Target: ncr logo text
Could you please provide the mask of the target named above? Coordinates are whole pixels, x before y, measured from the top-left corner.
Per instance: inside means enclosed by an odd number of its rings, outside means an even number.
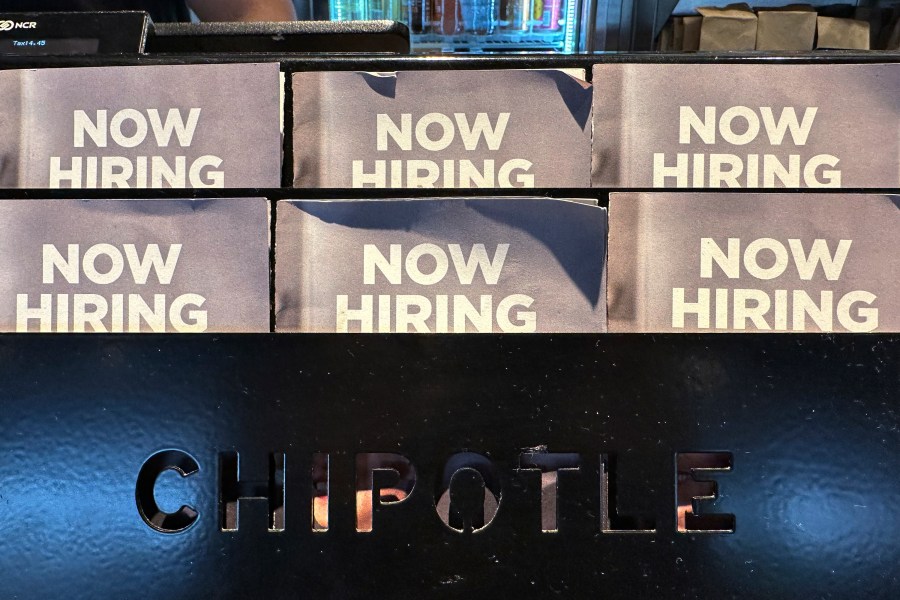
[[[9,31],[15,29],[36,29],[37,23],[32,21],[33,22],[17,22],[10,20],[0,20],[0,32]]]

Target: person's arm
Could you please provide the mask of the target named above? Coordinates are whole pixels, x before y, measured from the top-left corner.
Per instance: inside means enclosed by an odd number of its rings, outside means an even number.
[[[188,5],[194,11],[201,21],[291,21],[296,19],[296,13],[291,0],[187,0]]]

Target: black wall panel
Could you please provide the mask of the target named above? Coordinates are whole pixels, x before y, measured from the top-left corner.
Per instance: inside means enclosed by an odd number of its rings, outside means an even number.
[[[0,596],[26,598],[74,597],[181,598],[312,598],[511,597],[894,598],[900,595],[900,403],[900,340],[891,336],[742,335],[620,336],[26,336],[0,335]],[[482,454],[492,462],[501,504],[494,520],[478,531],[455,532],[439,519],[434,504],[449,456],[464,451]],[[731,453],[732,469],[696,475],[718,482],[718,499],[699,503],[699,514],[734,514],[734,533],[677,533],[675,454],[694,451]],[[354,457],[359,452],[390,452],[405,455],[417,469],[415,488],[405,502],[376,506],[371,533],[356,532]],[[241,478],[267,490],[270,453],[284,454],[284,530],[271,532],[268,501],[241,501],[237,531],[222,531],[219,499],[221,454],[239,452]],[[134,496],[143,461],[165,449],[179,449],[194,458],[200,470],[186,477],[165,470],[156,482],[155,498],[167,513],[187,504],[198,513],[195,523],[180,533],[161,533],[143,521]],[[542,532],[538,472],[518,470],[521,452],[548,451],[580,454],[581,470],[559,472],[558,533]],[[330,529],[311,531],[311,463],[314,452],[330,454]],[[603,532],[603,513],[653,520],[653,533]],[[601,453],[609,457],[612,512],[603,508]],[[454,498],[465,504],[468,491],[462,482]]]

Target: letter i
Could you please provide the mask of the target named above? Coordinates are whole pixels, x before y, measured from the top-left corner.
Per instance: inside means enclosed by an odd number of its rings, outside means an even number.
[[[135,187],[140,188],[146,188],[148,179],[148,157],[144,156],[138,156],[136,159],[136,183]]]
[[[313,457],[312,474],[312,531],[323,533],[328,531],[329,509],[330,457],[328,453],[315,453]]]
[[[403,161],[394,159],[390,161],[390,168],[391,172],[390,177],[390,188],[403,188]]]
[[[98,162],[98,157],[90,156],[86,158],[85,188],[97,188]]]
[[[451,188],[455,187],[454,181],[455,177],[454,160],[445,159],[443,162],[443,186],[446,188]]]
[[[57,324],[56,331],[62,333],[69,332],[69,294],[59,294],[57,297]]]
[[[758,169],[759,159],[759,154],[750,154],[747,156],[746,179],[746,187],[751,188],[759,187]]]
[[[715,300],[715,329],[728,329],[728,320],[729,306],[728,302],[729,292],[727,288],[716,289]]]
[[[112,300],[111,307],[111,332],[118,333],[124,332],[124,294],[113,294],[111,300]]]
[[[437,295],[435,301],[435,316],[436,318],[435,333],[448,333],[448,328],[449,313],[448,306],[448,295]]]
[[[392,297],[389,295],[378,295],[378,330],[382,333],[387,333],[391,332],[391,301]]]
[[[705,181],[705,154],[701,153],[695,153],[693,156],[693,186],[691,187],[700,188],[707,187]]]
[[[787,331],[788,327],[787,316],[787,290],[775,290],[775,304],[774,308],[775,318],[774,329],[780,331]]]

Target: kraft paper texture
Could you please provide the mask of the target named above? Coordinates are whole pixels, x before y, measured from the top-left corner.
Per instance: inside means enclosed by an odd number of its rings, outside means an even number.
[[[745,4],[735,4],[723,8],[709,7],[703,7],[696,9],[703,17],[699,42],[699,51],[711,51],[728,50],[732,51],[751,50],[755,48],[757,33],[757,15]]]
[[[345,296],[345,307],[359,311],[366,295],[371,297],[375,311],[367,328],[359,319],[348,321],[345,331],[404,332],[602,332],[606,330],[605,279],[607,224],[606,209],[579,202],[526,198],[355,201],[280,201],[277,206],[276,243],[276,330],[283,332],[339,332],[339,296]],[[378,269],[368,285],[365,281],[365,245],[374,246],[385,259],[391,258],[390,245],[397,245],[401,279],[392,282]],[[481,269],[470,279],[459,276],[450,246],[457,246],[458,257],[470,262],[477,244],[493,263],[502,266],[492,283]],[[430,316],[421,327],[397,323],[397,308],[402,296],[416,296]],[[463,297],[484,315],[480,329],[468,321],[456,328],[454,297]],[[425,275],[437,272],[438,257],[446,255],[447,273],[431,282],[411,277],[408,258],[426,247],[431,250],[413,263]],[[507,245],[505,261],[497,262],[499,245]],[[501,310],[502,303],[517,300],[512,310]],[[445,296],[448,308],[440,309],[440,295]],[[390,312],[380,311],[380,301],[386,302]],[[509,327],[500,322],[505,318],[512,320]],[[490,303],[490,310],[484,310],[483,301]],[[533,328],[524,324],[531,317]]]
[[[817,20],[818,37],[816,47],[831,49],[857,49],[868,50],[870,46],[870,24],[865,21],[849,19],[819,16]]]
[[[27,331],[78,332],[265,332],[269,331],[269,226],[268,203],[265,199],[244,198],[204,200],[4,200],[0,205],[0,332],[17,332],[18,296],[27,295],[26,307],[40,309],[43,295],[50,296],[51,307],[43,329],[40,317],[26,321]],[[136,293],[150,309],[162,309],[161,329],[155,329],[140,319],[137,331],[129,326],[129,315],[142,305],[128,297]],[[149,266],[151,244],[158,246],[158,256],[172,266],[169,282],[159,268],[147,271],[143,283],[132,269],[139,262]],[[89,323],[77,326],[75,302],[88,302],[87,311],[105,312],[98,328]],[[65,265],[46,259],[45,245],[53,246]],[[174,317],[170,312],[180,297],[185,303]],[[93,307],[98,295],[107,310]],[[194,318],[203,310],[206,327]],[[182,245],[176,261],[171,248]],[[115,302],[124,304],[116,317]],[[113,262],[118,258],[121,270],[117,272]],[[126,245],[134,246],[129,260]],[[203,297],[202,305],[194,298],[185,294]],[[74,256],[70,254],[70,245],[77,245]],[[165,296],[158,307],[156,296]]]
[[[816,34],[816,24],[817,16],[813,9],[808,10],[760,10],[758,14],[758,25],[756,45],[756,50],[775,51],[812,51]]]
[[[892,188],[900,186],[900,154],[896,124],[900,115],[900,64],[763,65],[739,64],[603,64],[594,66],[594,106],[593,183],[594,187],[681,188],[726,187],[753,188]],[[681,116],[688,109],[711,126],[712,140],[703,139]],[[653,168],[656,160],[668,167],[677,167],[680,153],[683,166],[682,177],[661,177],[664,171]],[[711,162],[715,160],[723,173],[734,169],[735,178],[714,177]],[[799,126],[808,115],[806,134],[786,128],[793,117]],[[780,129],[785,135],[769,134],[763,109],[769,110],[771,129]],[[750,118],[758,127],[755,138],[750,130]],[[721,122],[731,113],[727,128]],[[689,135],[683,144],[682,129]],[[706,111],[714,111],[709,120]]]
[[[589,187],[591,85],[558,70],[463,71],[404,71],[392,73],[326,72],[294,73],[293,78],[294,118],[294,186],[307,188],[402,187]],[[405,150],[391,138],[382,150],[378,150],[378,114],[386,115],[399,128],[404,114],[409,115],[412,130],[421,126],[430,140],[442,142],[431,148],[422,145],[418,133],[412,136],[412,146]],[[508,113],[508,121],[502,138],[492,150],[483,137],[474,148],[467,149],[457,115],[463,115],[470,128],[481,113],[495,129],[501,113]],[[492,161],[494,176],[481,181],[461,183],[458,174],[461,161],[470,161],[481,175],[486,170],[485,161]],[[435,166],[420,166],[423,173],[436,168],[434,182],[408,181],[407,174],[416,164],[409,161],[431,161]],[[380,160],[389,171],[382,180],[367,183],[353,175],[354,161],[360,161],[362,173],[375,173]],[[501,177],[500,170],[510,161],[528,161],[529,169],[516,168],[512,177]],[[421,120],[428,114],[446,125]],[[530,183],[517,175],[530,175]],[[443,135],[452,136],[445,146]]]
[[[107,167],[114,172],[130,169],[135,173],[126,183],[128,187],[226,187],[231,188],[280,187],[281,164],[280,85],[278,64],[235,64],[231,65],[179,65],[77,68],[3,72],[0,79],[0,124],[12,125],[0,143],[0,184],[4,187],[34,188],[63,187],[126,187],[119,182],[103,185],[102,167],[94,167],[95,181],[90,180],[88,160],[100,161],[104,157],[118,157],[125,163]],[[188,124],[191,109],[199,109],[192,136],[185,136],[184,144],[170,128],[168,140],[156,137],[149,111],[155,110],[161,127],[169,123],[171,110],[179,110],[180,122]],[[154,184],[152,172],[142,181],[137,173],[143,160],[152,168],[154,160],[163,160],[171,171],[177,169],[179,159],[185,161],[185,173],[197,164],[196,178],[172,181],[162,178]],[[62,170],[74,169],[73,157],[81,157],[81,182],[66,179],[53,181],[51,158],[56,157]],[[78,141],[75,111],[84,111],[93,125],[105,133],[105,139],[84,136]],[[205,156],[218,165],[203,168],[195,161]],[[126,145],[118,144],[110,130],[121,131]],[[105,111],[107,127],[103,129],[98,111]],[[222,173],[216,186],[213,171]],[[169,173],[160,166],[155,171]]]
[[[900,201],[897,196],[800,194],[744,194],[612,193],[610,208],[609,285],[608,290],[610,332],[763,332],[778,331],[895,332],[900,330]],[[685,313],[679,326],[674,305],[679,297],[690,303],[701,302],[701,288],[710,291],[705,326],[694,312]],[[731,271],[709,261],[710,272],[703,273],[704,237],[715,242]],[[765,305],[765,312],[758,321],[736,317],[735,303],[738,293],[749,298],[740,302],[751,309]],[[805,293],[814,303],[817,320],[802,310],[806,302]],[[803,266],[814,256],[812,275]],[[842,259],[838,253],[842,241],[847,250]],[[831,272],[825,271],[824,262],[831,264]],[[721,303],[717,294],[728,294]],[[877,310],[877,322],[871,316]]]

